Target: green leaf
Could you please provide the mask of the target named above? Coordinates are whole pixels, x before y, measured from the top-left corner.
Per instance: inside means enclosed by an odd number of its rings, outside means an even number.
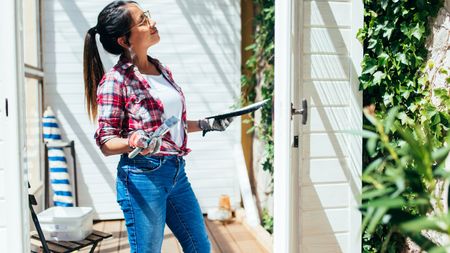
[[[418,233],[422,231],[423,230],[428,229],[445,233],[447,233],[448,228],[448,224],[447,224],[438,218],[434,217],[424,217],[422,218],[418,218],[414,220],[400,224],[400,228],[405,231],[408,232],[414,232]]]
[[[377,189],[370,191],[364,192],[364,194],[362,196],[363,199],[371,199],[377,197],[384,196],[388,195],[394,191],[395,190],[391,187],[389,188],[381,189]]]
[[[373,39],[369,39],[369,44],[367,48],[370,49],[371,49],[375,48],[378,42],[377,40],[372,38]]]
[[[443,74],[448,75],[448,70],[442,67],[439,69],[439,73]]]
[[[405,203],[405,200],[400,197],[393,198],[385,197],[384,198],[380,198],[375,200],[369,201],[369,202],[362,205],[364,207],[373,207],[382,208],[380,207],[387,208],[398,208],[402,207]]]
[[[392,33],[394,30],[394,26],[388,26],[390,27],[386,27],[384,32],[383,33],[383,37],[387,38],[389,41],[390,37],[391,39]]]
[[[404,53],[400,53],[396,56],[396,60],[400,62],[405,65],[409,65],[409,60],[408,62],[407,57]]]
[[[388,6],[389,0],[381,0],[381,6],[383,10],[386,10],[387,6]]]
[[[384,121],[384,126],[386,134],[389,134],[393,125],[393,123],[397,116],[399,111],[399,107],[395,107],[391,109],[390,109],[387,115],[385,120]]]
[[[348,133],[354,135],[362,136],[364,138],[378,138],[378,134],[374,132],[366,130],[345,130],[342,132]]]
[[[433,150],[432,156],[432,160],[435,161],[440,161],[445,159],[448,155],[450,151],[450,146],[445,146],[447,147],[443,147],[434,151]]]
[[[445,253],[450,251],[450,245],[446,245],[448,246],[443,247],[445,246],[437,246],[432,248],[426,251],[429,253]]]
[[[386,93],[383,96],[383,104],[386,106],[393,104],[394,102],[393,97],[394,99],[394,94],[390,94]]]
[[[389,208],[383,207],[379,208],[377,208],[372,218],[369,222],[367,229],[368,233],[373,233],[373,232],[378,224],[380,223],[380,221],[384,216],[388,209]]]
[[[370,156],[373,157],[375,154],[377,146],[378,140],[378,138],[370,138],[369,140],[368,138],[367,145],[367,150]]]
[[[380,84],[382,80],[386,77],[386,74],[380,71],[376,71],[378,72],[375,72],[373,76],[374,76],[374,79],[373,80],[374,84]]]
[[[419,23],[417,23],[415,27],[411,29],[411,35],[414,37],[418,40],[420,40],[425,32],[425,28],[419,25]]]
[[[378,66],[379,65],[374,64],[372,65],[366,65],[364,69],[363,70],[362,74],[372,74],[377,70]]]
[[[371,173],[372,171],[379,168],[382,164],[383,160],[382,158],[378,158],[367,166],[364,171],[365,174]]]
[[[369,207],[368,209],[367,207],[367,212],[366,212],[361,226],[362,228],[362,230],[366,231],[366,228],[375,213],[376,209],[375,208]],[[372,233],[367,232],[370,234]]]
[[[378,64],[381,66],[386,66],[390,57],[389,56],[389,55],[384,52],[382,53],[378,56]]]

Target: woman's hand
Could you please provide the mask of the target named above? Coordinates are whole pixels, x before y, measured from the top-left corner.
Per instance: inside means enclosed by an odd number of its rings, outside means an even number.
[[[204,137],[206,133],[210,131],[224,131],[231,123],[234,119],[234,117],[228,117],[230,118],[217,119],[215,118],[211,124],[209,119],[203,119],[198,121],[198,125],[201,130],[203,130],[203,135]]]
[[[147,133],[145,131],[141,130],[136,130],[138,131],[135,131],[129,136],[128,141],[128,145],[132,148],[140,148],[144,149],[139,153],[142,155],[154,154],[159,152],[160,150],[161,145],[162,141],[161,137],[153,138],[148,137]]]

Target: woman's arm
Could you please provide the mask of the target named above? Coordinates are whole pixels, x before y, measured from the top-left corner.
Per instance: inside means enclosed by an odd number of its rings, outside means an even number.
[[[187,120],[188,129],[188,133],[193,132],[203,131],[201,130],[203,129],[200,129],[198,124],[198,120]]]
[[[126,138],[121,138],[117,137],[109,140],[103,144],[100,148],[102,152],[105,156],[127,153],[132,151],[133,150],[128,144],[128,139]]]

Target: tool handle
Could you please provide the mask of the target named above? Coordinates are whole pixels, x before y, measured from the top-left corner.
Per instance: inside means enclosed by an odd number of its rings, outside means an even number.
[[[132,159],[133,158],[139,154],[142,150],[142,148],[140,147],[136,147],[133,151],[128,154],[128,158]]]
[[[180,120],[173,116],[170,118],[165,120],[163,124],[159,127],[157,129],[150,137],[149,135],[149,143],[152,138],[159,138],[168,132],[170,129],[172,127]],[[133,158],[143,150],[144,149],[140,147],[136,147],[133,151],[128,154],[128,157],[132,159]]]

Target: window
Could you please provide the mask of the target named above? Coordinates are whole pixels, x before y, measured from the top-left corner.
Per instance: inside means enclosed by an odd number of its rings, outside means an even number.
[[[28,179],[32,187],[30,192],[34,192],[43,185],[43,148],[42,125],[42,100],[43,80],[44,76],[42,66],[41,25],[41,0],[23,0],[23,31],[25,74],[25,88],[26,138],[26,160],[28,171]]]

